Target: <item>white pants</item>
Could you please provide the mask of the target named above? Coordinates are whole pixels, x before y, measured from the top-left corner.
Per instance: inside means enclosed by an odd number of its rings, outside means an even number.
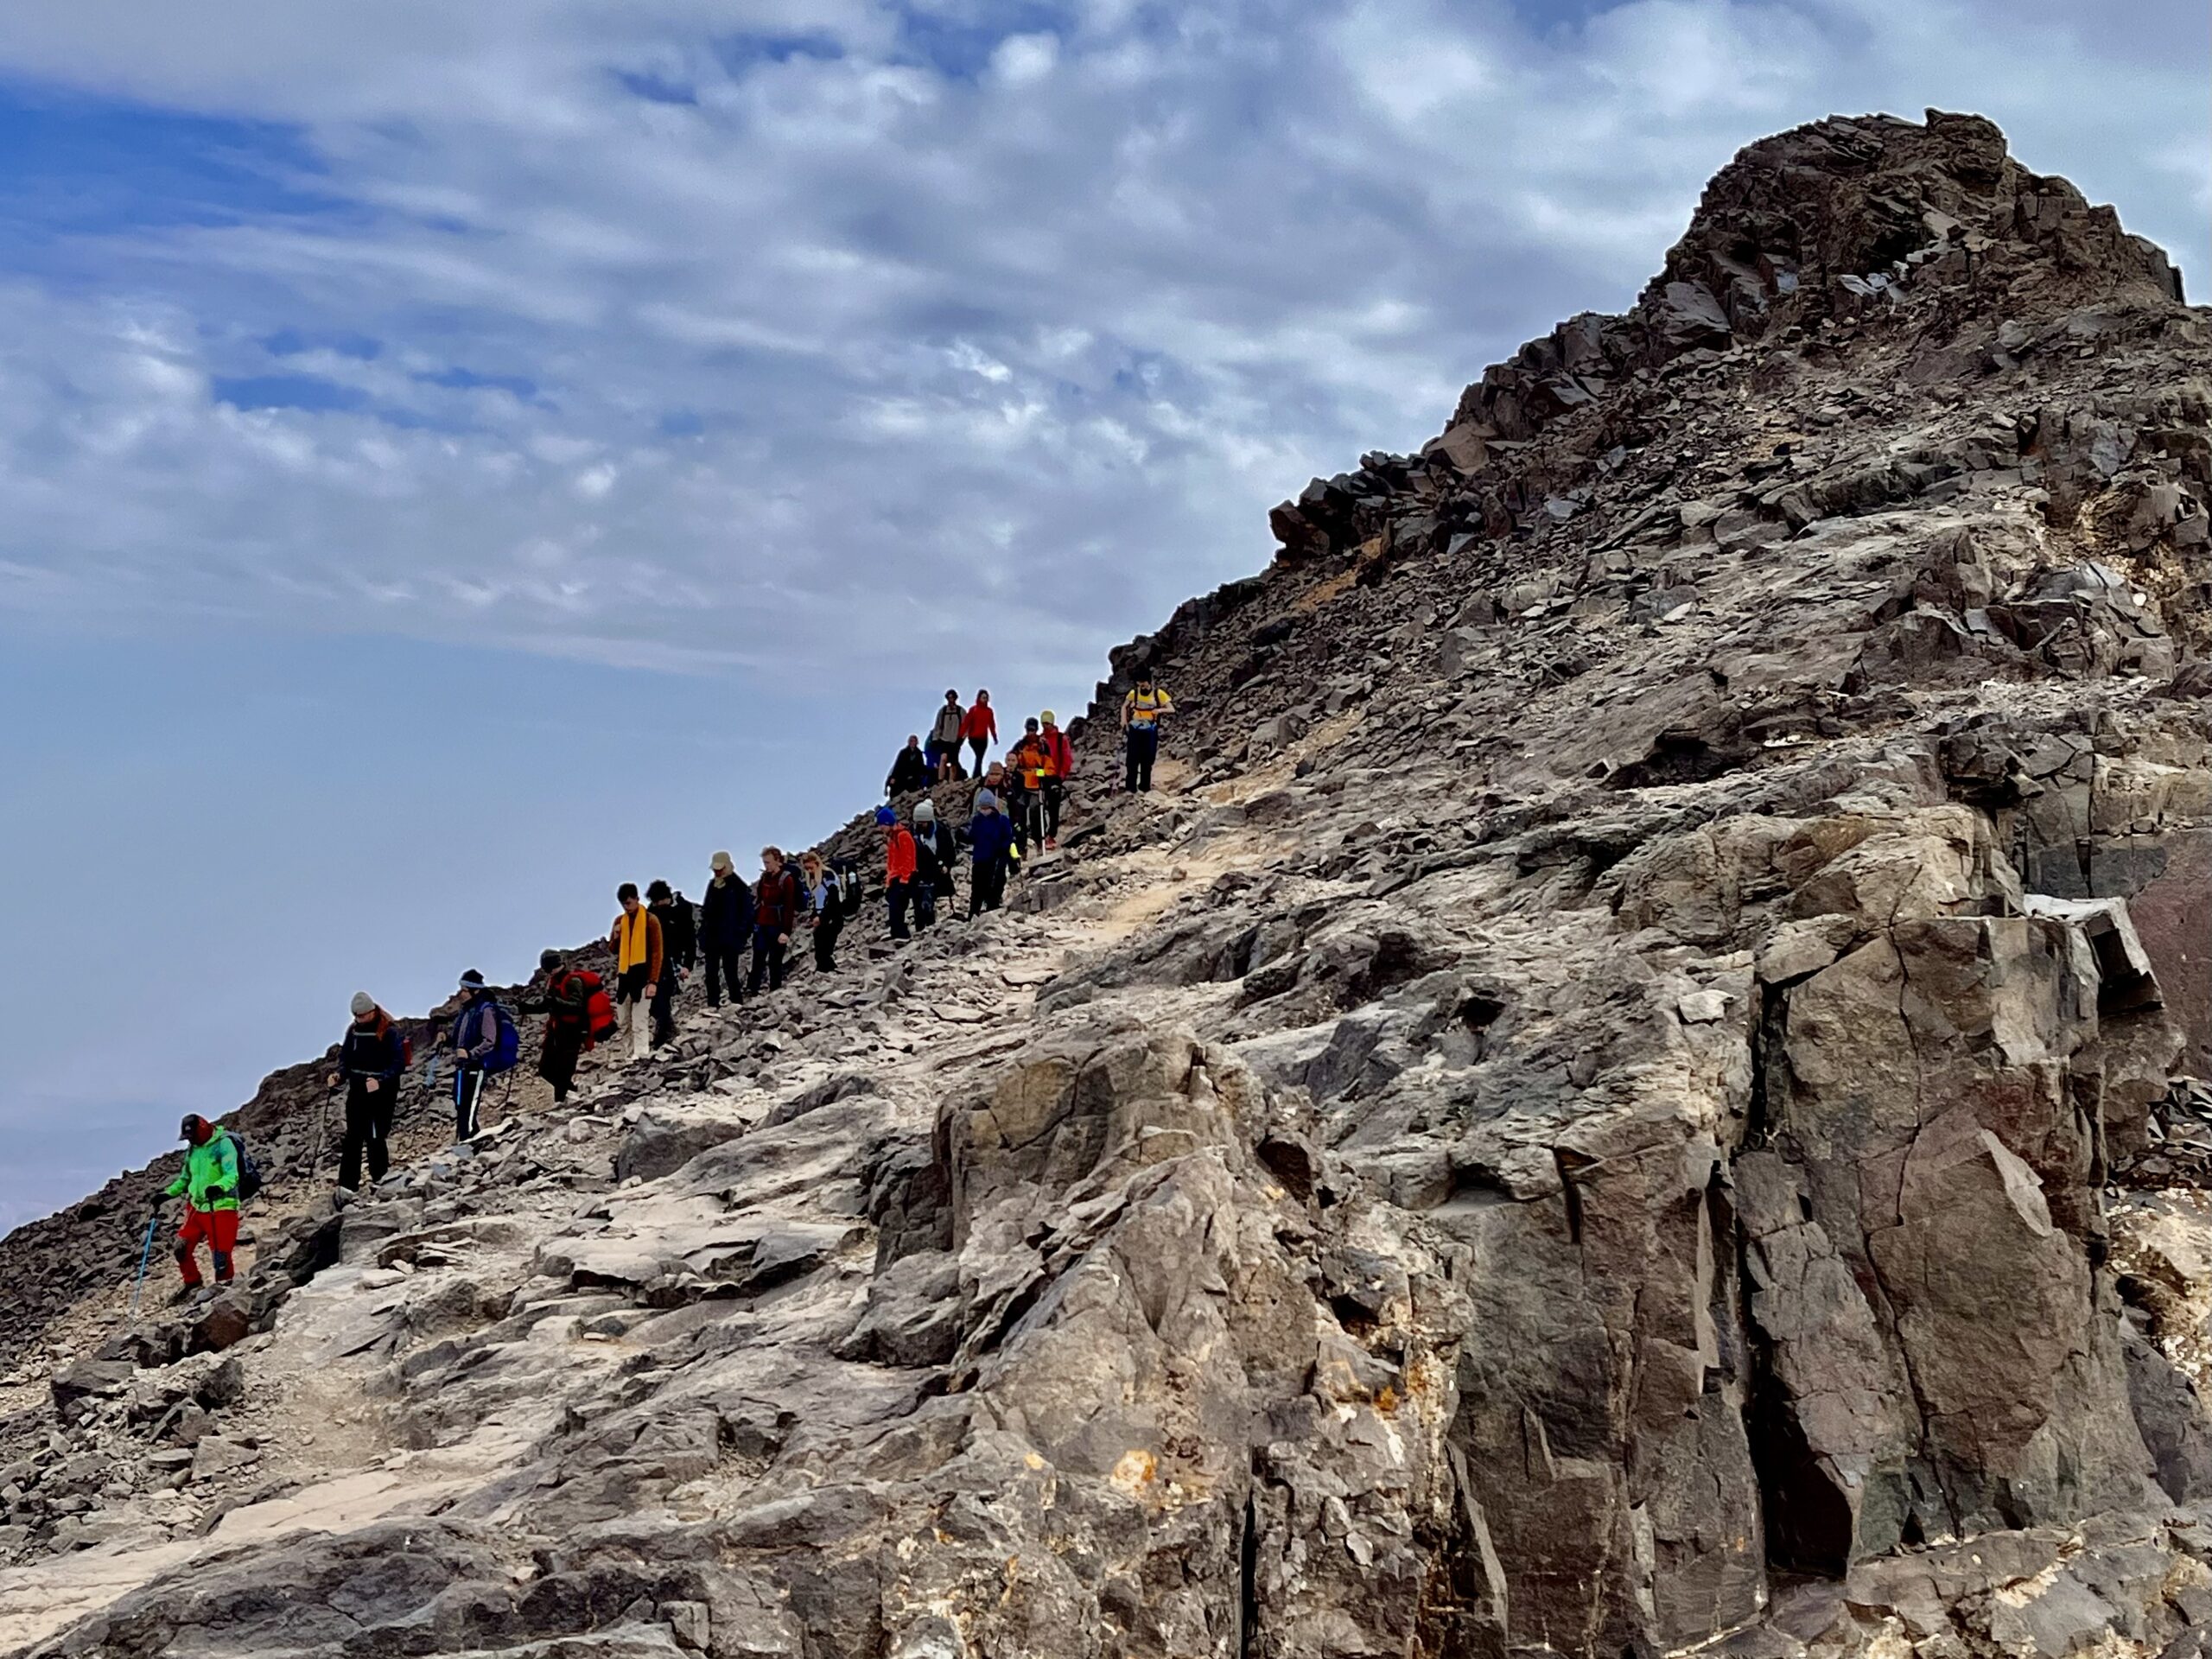
[[[644,1059],[651,1052],[652,1035],[651,1003],[640,995],[634,998],[622,998],[618,1002],[621,1033],[627,1040],[632,1059]]]

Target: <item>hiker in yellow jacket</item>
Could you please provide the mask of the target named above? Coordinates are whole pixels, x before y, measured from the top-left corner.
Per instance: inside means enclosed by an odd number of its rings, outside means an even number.
[[[639,888],[633,882],[624,882],[616,893],[622,908],[609,935],[618,966],[617,1001],[620,1027],[632,1059],[642,1059],[649,1053],[652,1041],[650,1010],[657,996],[664,967],[664,946],[660,921],[640,901]]]
[[[1173,712],[1173,703],[1164,689],[1156,686],[1149,673],[1139,674],[1134,689],[1124,696],[1122,710],[1122,723],[1125,742],[1125,791],[1130,792],[1148,792],[1152,785],[1152,771],[1157,754],[1161,719]]]

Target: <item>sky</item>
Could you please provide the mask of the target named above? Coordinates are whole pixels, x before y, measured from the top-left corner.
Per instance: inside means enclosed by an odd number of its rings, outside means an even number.
[[[1180,600],[1267,562],[1266,508],[1369,449],[1416,448],[1484,365],[1577,310],[1624,308],[1682,227],[1704,181],[1745,142],[1826,113],[1974,109],[1999,120],[2029,166],[2064,175],[2174,252],[2198,298],[2212,276],[2212,163],[2203,0],[2131,0],[2124,27],[2076,0],[585,0],[456,7],[448,0],[233,0],[217,13],[156,0],[0,8],[0,860],[9,922],[0,960],[0,1230],[66,1202],[170,1145],[181,1112],[224,1110],[339,1035],[356,988],[405,1013],[438,1001],[463,966],[506,979],[606,926],[616,881],[664,875],[696,891],[712,849],[811,841],[877,798],[892,753],[952,683],[1012,711],[1081,709],[1110,645],[1158,625]]]

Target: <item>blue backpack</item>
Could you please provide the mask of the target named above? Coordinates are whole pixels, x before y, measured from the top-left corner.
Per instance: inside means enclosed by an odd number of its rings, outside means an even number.
[[[488,998],[467,1010],[460,1017],[465,1023],[475,1015],[477,1022],[467,1027],[468,1041],[456,1045],[462,1048],[473,1047],[480,1038],[480,1016],[487,1013],[496,1020],[496,1035],[493,1049],[481,1063],[480,1070],[487,1075],[497,1075],[514,1068],[519,1058],[519,1032],[510,1012],[498,1000]]]

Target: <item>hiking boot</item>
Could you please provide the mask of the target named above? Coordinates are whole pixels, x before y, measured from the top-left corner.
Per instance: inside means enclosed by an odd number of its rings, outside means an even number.
[[[167,1305],[173,1306],[181,1306],[194,1300],[204,1286],[195,1282],[181,1283],[167,1299]]]

